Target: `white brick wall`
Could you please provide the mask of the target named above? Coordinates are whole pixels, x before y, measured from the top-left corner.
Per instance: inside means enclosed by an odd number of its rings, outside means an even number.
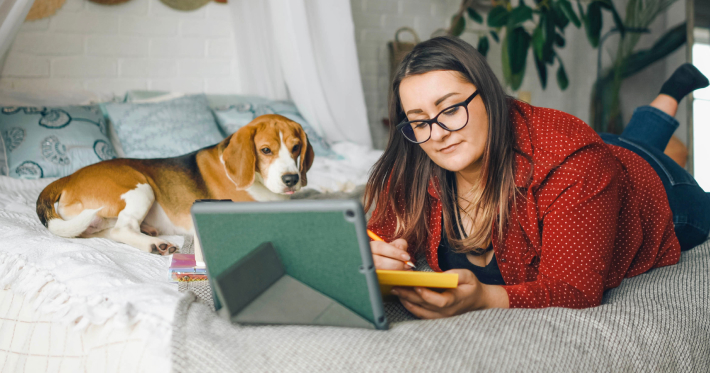
[[[117,61],[112,58],[88,57],[80,56],[74,57],[57,57],[52,59],[51,64],[51,76],[58,77],[86,78],[89,77],[117,77]]]
[[[25,78],[42,77],[48,77],[50,71],[49,67],[50,65],[50,59],[43,57],[38,57],[23,55],[9,55],[4,65],[4,69],[12,72],[14,76]]]
[[[448,26],[451,15],[455,13],[460,4],[460,0],[351,0],[351,6],[356,33],[358,56],[369,120],[375,146],[382,148],[387,143],[388,129],[382,125],[382,119],[387,117],[387,92],[389,80],[389,58],[387,48],[387,42],[393,39],[396,30],[404,26],[412,27],[423,41],[428,39],[434,30]],[[402,40],[410,40],[408,34]]]
[[[24,23],[0,75],[0,87],[26,90],[49,89],[84,89],[115,92],[118,96],[131,89],[147,89],[191,92],[232,93],[240,91],[230,13],[226,5],[213,3],[190,13],[174,10],[155,0],[132,0],[116,6],[106,6],[82,0],[67,0],[60,10],[50,18]],[[386,43],[393,38],[395,30],[402,26],[413,26],[424,40],[436,29],[448,25],[448,20],[458,6],[460,0],[351,0],[360,66],[369,119],[376,145],[383,146],[387,130],[380,122],[387,114],[386,96],[389,71]]]
[[[427,40],[435,29],[448,27],[451,17],[459,8],[462,0],[351,0],[351,7],[355,26],[358,55],[370,125],[375,146],[385,147],[389,129],[382,125],[382,119],[387,117],[387,99],[389,79],[389,64],[387,42],[393,39],[395,31],[402,26],[408,26],[414,29],[422,40]],[[565,30],[566,47],[559,51],[570,80],[570,87],[564,92],[558,88],[555,77],[558,65],[548,68],[548,89],[542,90],[531,54],[528,58],[527,72],[520,90],[530,92],[533,105],[558,109],[572,114],[587,122],[590,118],[589,106],[591,90],[596,77],[596,63],[597,51],[588,44],[584,30],[570,26]],[[622,109],[625,120],[629,119],[635,107],[649,103],[657,94],[662,83],[685,59],[682,51],[677,51],[667,60],[662,61],[634,77],[625,81],[622,87]],[[676,14],[672,21],[663,23],[665,18],[660,16],[652,28],[654,33],[646,42],[655,41],[667,28],[682,22],[684,15],[684,3],[678,1],[669,12],[669,18]],[[491,41],[487,62],[502,82],[501,50],[500,44]],[[682,108],[677,117],[681,124],[675,134],[685,143],[687,136],[686,112]],[[479,37],[473,32],[465,32],[462,38],[475,46]],[[605,16],[603,33],[613,26],[610,16]],[[478,28],[474,23],[468,22],[468,28]],[[603,47],[608,48],[614,43],[610,42]],[[508,90],[508,94],[517,94]]]
[[[358,54],[370,124],[375,146],[383,148],[386,144],[389,129],[382,125],[382,119],[388,116],[389,59],[387,43],[392,40],[397,29],[403,26],[411,27],[417,32],[421,40],[428,40],[434,31],[449,26],[451,16],[458,10],[462,0],[350,0],[356,31]],[[560,91],[555,80],[556,67],[548,70],[548,86],[546,90],[542,90],[530,55],[526,74],[521,90],[531,92],[533,105],[554,108],[568,112],[588,121],[589,113],[589,98],[596,71],[596,59],[588,56],[596,56],[596,51],[589,46],[583,29],[577,30],[572,26],[567,29],[566,35],[568,47],[560,51],[571,83],[567,91]],[[502,83],[501,49],[499,44],[492,41],[487,59],[491,67]],[[465,32],[461,38],[476,46],[479,37],[473,32]],[[466,25],[470,29],[477,29],[477,25],[471,22]],[[411,40],[408,34],[404,34],[404,40]],[[509,95],[516,93],[508,90]]]
[[[234,93],[240,90],[230,16],[227,6],[213,2],[195,11],[185,12],[171,9],[157,0],[132,0],[119,5],[106,6],[82,0],[68,0],[53,17],[23,24],[0,74],[0,88],[35,90],[87,89],[121,94],[130,89],[147,89],[189,92]],[[459,8],[460,0],[351,0],[359,62],[368,114],[375,146],[385,146],[388,129],[382,125],[382,119],[387,117],[387,94],[389,75],[387,42],[393,39],[395,31],[402,26],[414,27],[422,40],[427,40],[435,29],[447,27],[451,16]],[[541,89],[531,61],[521,90],[531,91],[533,104],[555,108],[569,112],[585,120],[589,119],[589,97],[596,70],[595,63],[596,51],[590,48],[583,31],[568,27],[567,47],[560,52],[571,82],[569,90],[563,92],[558,89],[551,68],[547,91]],[[500,76],[500,45],[492,42],[488,59],[494,71]],[[624,89],[624,98],[639,91],[627,84]],[[477,39],[474,33],[466,33],[463,38],[475,45]],[[652,88],[642,92],[645,101],[656,94]],[[654,80],[649,71],[634,78]],[[667,70],[667,77],[680,62],[675,61]],[[633,108],[624,106],[627,118]],[[678,131],[686,131],[684,122]],[[663,79],[656,79],[659,86]]]
[[[0,87],[20,90],[61,89],[86,89],[123,95],[129,89],[148,89],[190,92],[233,93],[240,91],[235,59],[235,51],[229,10],[226,5],[213,2],[195,11],[187,12],[173,10],[157,0],[132,0],[119,5],[107,6],[83,0],[68,0],[54,16],[39,21],[25,22],[21,28],[0,74]]]

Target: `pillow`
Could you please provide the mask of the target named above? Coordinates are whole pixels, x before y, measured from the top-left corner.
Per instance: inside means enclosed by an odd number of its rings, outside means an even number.
[[[125,153],[124,153],[114,127],[113,123],[108,119],[109,117],[105,107],[106,103],[100,103],[99,106],[102,112],[103,117],[106,119],[107,125],[107,135],[114,150],[118,158],[125,158]]]
[[[166,101],[186,96],[184,93],[174,92],[157,91],[139,90],[131,90],[126,93],[124,100],[124,102],[141,103],[152,103]]]
[[[329,145],[300,114],[294,104],[288,101],[273,101],[259,97],[239,96],[230,96],[231,104],[213,106],[213,110],[219,126],[225,136],[231,134],[250,122],[255,118],[261,115],[268,114],[277,114],[282,115],[300,124],[306,133],[316,156],[327,157],[333,159],[343,159],[343,157],[334,152]],[[218,100],[211,99],[212,103]],[[221,102],[226,98],[220,98]]]
[[[115,153],[108,139],[106,123],[98,106],[36,107],[3,107],[0,111],[0,137],[2,137],[5,153],[5,166],[10,177],[33,179],[44,177],[60,177],[68,175],[81,168],[100,161],[115,158]]]
[[[137,158],[162,158],[183,155],[220,142],[223,138],[216,124],[212,113],[203,94],[186,96],[167,101],[152,103],[104,103],[104,108],[110,120],[126,157]]]
[[[2,131],[0,131],[0,175],[4,176],[8,175],[8,168],[6,154],[4,143],[4,141],[2,138]]]

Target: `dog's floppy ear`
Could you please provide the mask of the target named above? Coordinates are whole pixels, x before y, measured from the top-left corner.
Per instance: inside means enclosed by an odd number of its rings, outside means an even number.
[[[255,179],[256,167],[256,151],[254,143],[254,139],[256,132],[256,126],[252,125],[248,125],[243,127],[223,142],[222,160],[228,176],[235,184],[238,190],[242,190],[246,189],[252,185]]]
[[[301,149],[299,157],[300,161],[299,167],[300,175],[302,186],[307,186],[307,179],[306,175],[307,171],[311,168],[314,158],[314,152],[312,147],[308,139],[306,132],[301,127],[300,131]]]

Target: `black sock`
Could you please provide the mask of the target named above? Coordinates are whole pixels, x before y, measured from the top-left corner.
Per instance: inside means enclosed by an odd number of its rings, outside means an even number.
[[[707,87],[710,83],[708,80],[696,67],[689,63],[682,64],[663,85],[659,94],[665,94],[671,96],[678,102],[689,93],[697,89]]]

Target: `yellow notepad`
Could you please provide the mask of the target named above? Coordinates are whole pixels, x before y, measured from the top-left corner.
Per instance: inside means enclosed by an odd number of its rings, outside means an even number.
[[[456,288],[458,284],[458,274],[454,273],[427,272],[411,271],[388,270],[376,270],[381,289],[383,294],[388,293],[393,286],[440,288]]]

